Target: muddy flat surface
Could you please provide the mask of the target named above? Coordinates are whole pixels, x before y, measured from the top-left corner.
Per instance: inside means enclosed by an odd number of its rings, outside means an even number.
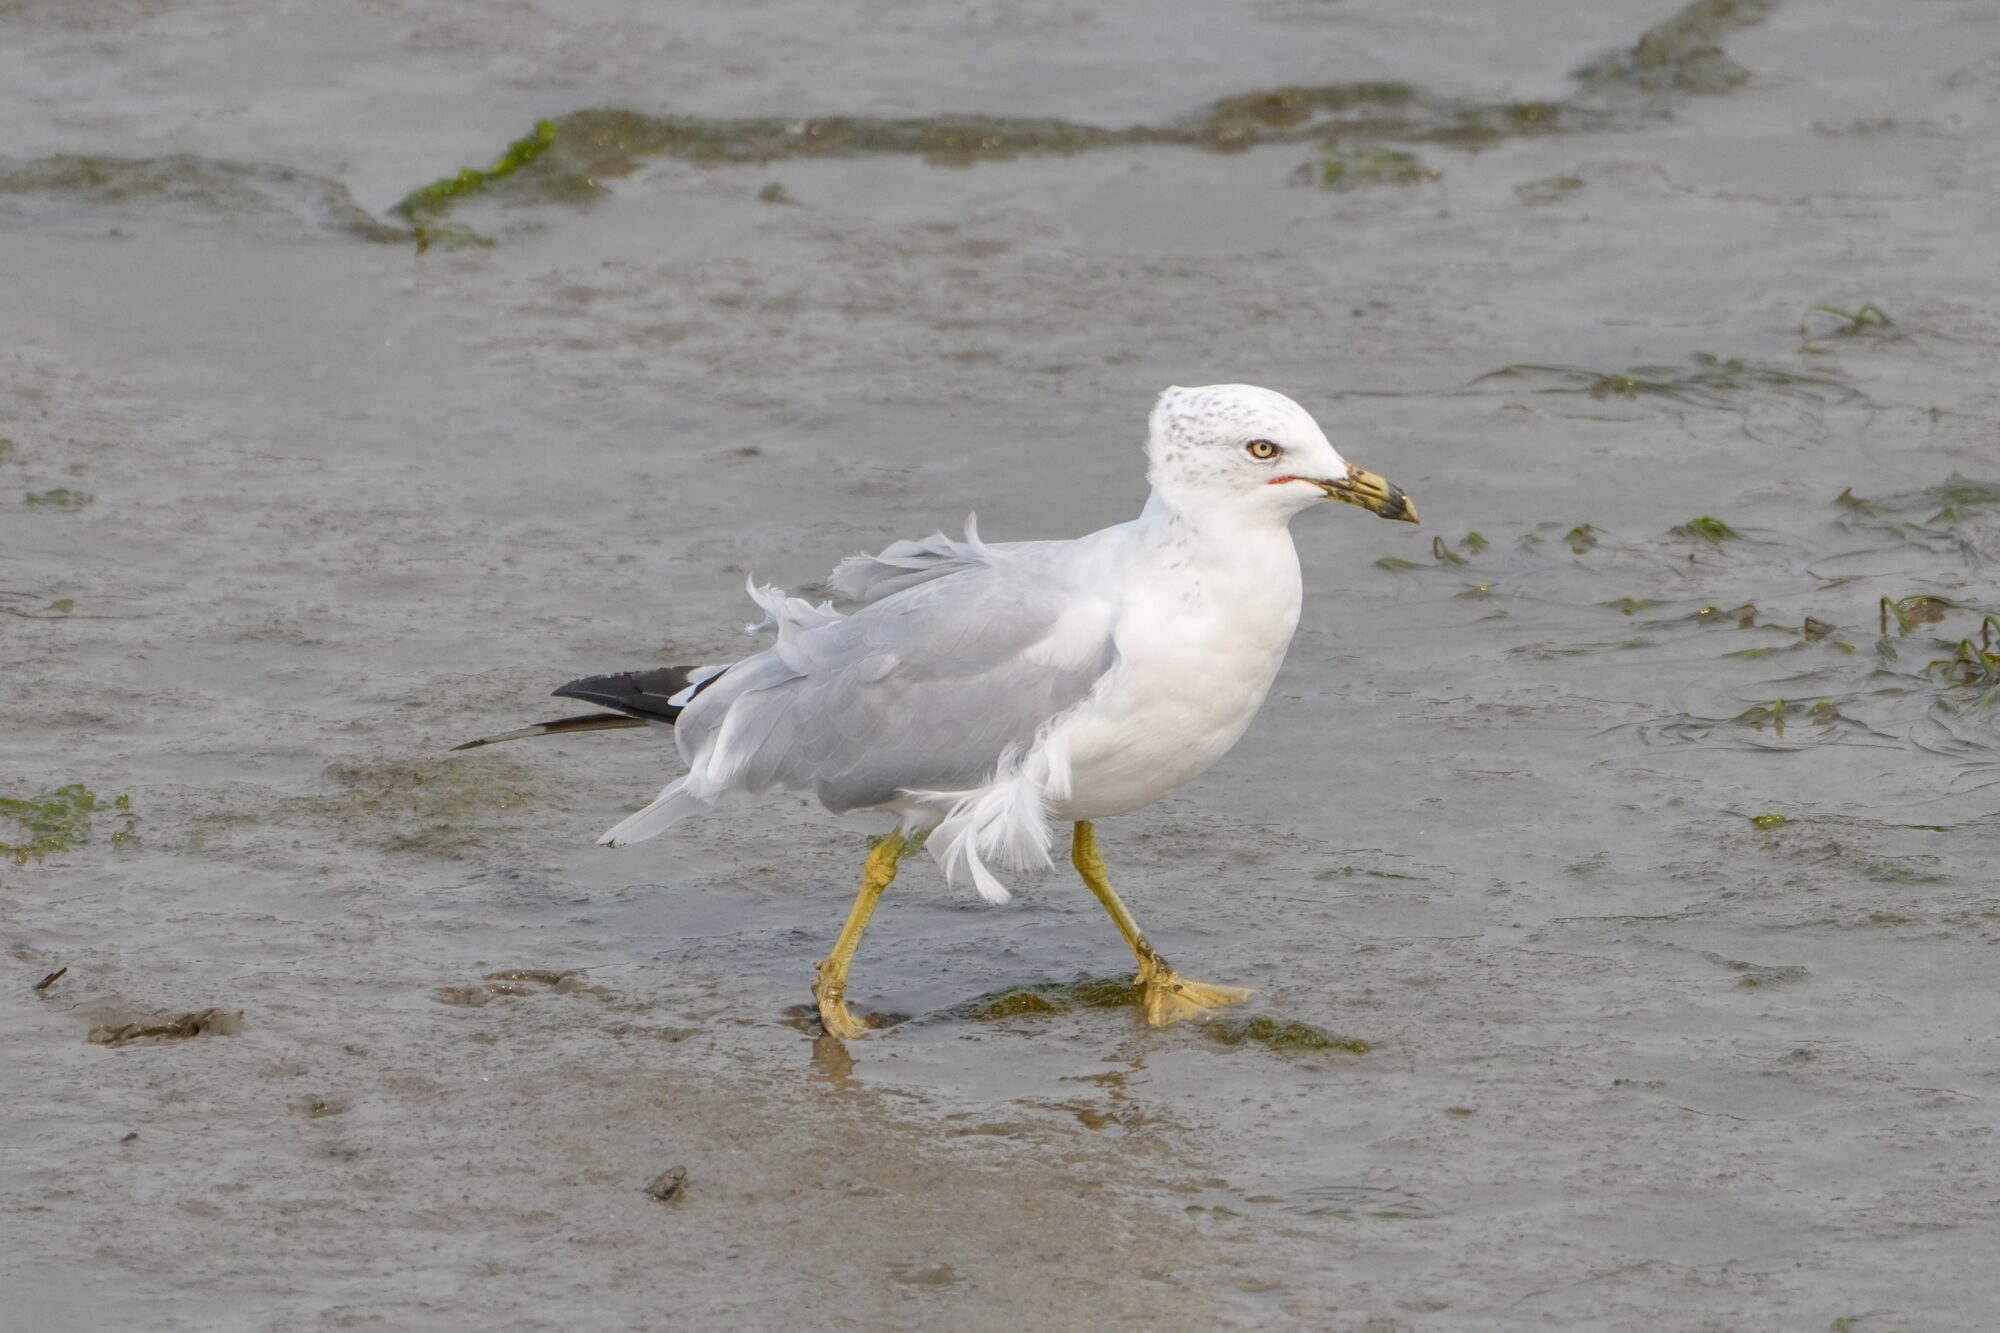
[[[0,2],[0,799],[0,1021],[0,1281],[9,1329],[1192,1327],[1950,1330],[1988,1327],[2000,1292],[2000,990],[2000,620],[2000,267],[2000,16],[1988,5],[1451,5],[1057,6],[764,4],[694,17],[609,2],[562,7]],[[1190,977],[1257,986],[1250,1030],[1145,1029],[1134,1006],[1077,1004],[1075,982],[1129,973],[1116,932],[1066,873],[990,909],[915,858],[877,916],[854,974],[855,1007],[909,1020],[843,1048],[795,1014],[859,875],[863,831],[783,799],[614,854],[591,844],[676,770],[667,744],[616,733],[443,757],[451,743],[552,714],[545,691],[576,674],[741,654],[747,574],[806,591],[843,555],[978,517],[989,540],[1072,535],[1136,511],[1144,414],[1160,386],[1242,379],[1293,393],[1347,456],[1410,490],[1422,529],[1323,511],[1296,523],[1309,597],[1298,639],[1260,720],[1230,757],[1170,802],[1101,828],[1114,876],[1155,940]],[[546,118],[554,147],[457,199],[391,211],[425,182],[491,163]]]

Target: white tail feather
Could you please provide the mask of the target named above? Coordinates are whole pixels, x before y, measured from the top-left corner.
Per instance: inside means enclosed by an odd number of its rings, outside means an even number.
[[[657,836],[684,819],[710,809],[710,802],[685,790],[686,779],[680,779],[668,785],[653,802],[626,818],[599,838],[599,845],[620,846],[650,839]]]

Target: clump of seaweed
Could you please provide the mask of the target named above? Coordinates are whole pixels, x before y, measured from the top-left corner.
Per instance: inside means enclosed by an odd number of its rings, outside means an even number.
[[[1990,536],[1994,518],[2000,517],[2000,482],[1985,481],[1954,474],[1936,486],[1870,498],[1856,495],[1851,487],[1842,491],[1834,502],[1847,512],[1842,525],[1886,533],[1898,539],[1933,550],[1976,554],[1981,541]]]
[[[180,154],[143,158],[80,154],[60,154],[20,161],[0,161],[0,195],[35,196],[76,200],[101,207],[167,203],[229,219],[271,219],[304,212],[307,221],[372,242],[409,241],[412,232],[377,219],[355,203],[347,187],[338,181],[285,167]]]
[[[39,508],[62,512],[77,512],[94,502],[95,497],[87,492],[65,488],[56,488],[43,492],[29,492],[24,494],[24,503],[31,508]]]
[[[1164,123],[1109,129],[1055,118],[960,115],[896,118],[860,116],[658,117],[613,107],[583,110],[537,124],[535,132],[511,144],[491,168],[463,170],[405,198],[411,222],[429,228],[466,195],[488,192],[504,178],[513,198],[585,204],[605,194],[604,182],[628,174],[641,158],[666,157],[705,164],[764,164],[791,158],[912,155],[945,167],[1125,147],[1167,145],[1234,153],[1264,144],[1317,142],[1328,146],[1329,157],[1306,165],[1309,183],[1334,190],[1381,182],[1414,183],[1436,175],[1406,151],[1379,145],[1436,143],[1472,150],[1512,137],[1629,126],[1654,118],[1687,92],[1725,90],[1747,77],[1716,45],[1724,33],[1756,21],[1775,0],[1695,0],[1683,13],[1645,33],[1633,49],[1599,61],[1578,73],[1579,95],[1567,99],[1487,101],[1442,97],[1394,80],[1260,88],[1225,98]],[[1607,98],[1610,89],[1637,90],[1644,96]]]
[[[1920,625],[1941,623],[1950,611],[1959,608],[1960,604],[1950,599],[1932,594],[1915,594],[1901,598],[1881,597],[1879,605],[1881,637],[1885,640],[1889,637],[1889,626],[1894,622],[1899,637],[1906,636]]]
[[[1851,309],[1825,304],[1813,306],[1799,322],[1800,352],[1825,356],[1833,350],[1826,344],[1834,341],[1864,339],[1873,342],[1888,342],[1903,339],[1907,332],[1878,305],[1869,303]]]
[[[1427,165],[1413,153],[1374,145],[1352,147],[1328,145],[1317,156],[1296,169],[1291,178],[1292,183],[1342,193],[1369,186],[1386,185],[1406,186],[1441,179],[1442,169]]]
[[[175,1015],[164,1015],[101,1022],[91,1028],[87,1036],[89,1043],[115,1047],[142,1041],[186,1040],[205,1035],[238,1035],[243,1029],[243,1012],[212,1008]]]
[[[1984,713],[2000,701],[2000,615],[1988,614],[1982,620],[1979,640],[1961,639],[1954,656],[1929,662],[1925,668],[1925,676],[1942,687],[1945,693],[1939,702],[1961,714]]]
[[[1361,1038],[1332,1034],[1314,1025],[1294,1020],[1282,1020],[1267,1016],[1220,1015],[1201,1023],[1199,1031],[1211,1040],[1230,1046],[1256,1044],[1286,1054],[1337,1051],[1358,1055],[1367,1054],[1373,1047]]]
[[[1377,567],[1393,572],[1398,572],[1431,569],[1440,566],[1469,566],[1474,555],[1488,548],[1490,543],[1477,532],[1471,532],[1458,544],[1462,549],[1456,549],[1441,536],[1433,537],[1430,549],[1433,564],[1429,565],[1399,556],[1383,556],[1374,562]]]
[[[178,154],[144,159],[67,155],[0,164],[0,194],[37,192],[103,204],[175,199],[228,217],[274,216],[316,206],[320,224],[373,242],[491,244],[489,239],[443,219],[469,196],[501,196],[516,202],[590,203],[643,158],[666,157],[705,164],[764,163],[799,157],[913,155],[943,167],[1123,147],[1170,145],[1227,153],[1275,143],[1325,143],[1333,155],[1308,165],[1315,184],[1335,189],[1388,181],[1410,183],[1436,175],[1401,148],[1363,147],[1351,161],[1339,145],[1440,144],[1471,151],[1517,136],[1636,127],[1658,118],[1690,94],[1727,91],[1749,78],[1719,45],[1728,33],[1761,20],[1777,0],[1695,0],[1678,14],[1644,33],[1635,45],[1595,61],[1576,72],[1577,92],[1564,99],[1488,101],[1441,96],[1398,81],[1362,81],[1249,90],[1161,123],[1108,128],[1054,118],[963,115],[894,118],[862,116],[659,117],[617,108],[586,109],[542,121],[505,147],[489,166],[465,168],[408,193],[383,221],[360,208],[338,182],[284,168]],[[1522,187],[1525,201],[1538,202],[1570,192],[1576,177],[1560,176]]]
[[[1696,0],[1678,14],[1646,31],[1632,48],[1602,56],[1575,72],[1574,76],[1588,92],[1611,95],[1628,94],[1656,95],[1662,93],[1707,94],[1727,92],[1749,81],[1750,72],[1725,54],[1720,42],[1730,32],[1761,23],[1777,6],[1778,0]]]
[[[1628,595],[1600,604],[1608,608],[1617,610],[1628,618],[1639,611],[1649,609],[1668,604],[1663,601],[1655,599],[1635,598]]]
[[[67,851],[89,839],[91,831],[91,816],[98,803],[96,795],[84,784],[71,783],[33,798],[0,798],[0,816],[14,821],[24,827],[26,838],[17,842],[0,841],[0,857],[10,858],[16,866],[41,861],[51,852]],[[129,797],[120,796],[117,803],[122,808],[129,806]]]
[[[1821,699],[1808,706],[1781,697],[1766,705],[1753,706],[1733,719],[1738,724],[1761,730],[1768,725],[1776,736],[1784,736],[1788,719],[1802,715],[1808,723],[1825,729],[1843,720],[1835,703],[1828,699]]]
[[[389,210],[393,214],[405,218],[421,230],[423,223],[443,211],[460,198],[486,188],[494,182],[514,174],[545,153],[556,142],[557,130],[553,121],[538,120],[531,134],[513,141],[487,169],[468,167],[451,176],[442,178],[409,193]]]
[[[1224,98],[1175,123],[1177,128],[1214,148],[1239,148],[1270,141],[1271,135],[1301,136],[1387,123],[1407,123],[1408,114],[1426,104],[1426,96],[1411,84],[1389,81],[1371,81],[1313,86],[1297,85],[1259,90]]]
[[[1014,987],[980,996],[956,1006],[946,1012],[946,1017],[977,1022],[988,1022],[1027,1015],[1052,1015],[1079,1009],[1124,1007],[1138,1004],[1140,997],[1139,987],[1128,978],[1083,978],[1069,983],[1043,983]]]
[[[1704,951],[1701,957],[1737,975],[1736,987],[1750,989],[1780,985],[1804,979],[1809,975],[1808,969],[1799,965],[1776,965],[1758,964],[1729,958],[1714,952]]]
[[[535,796],[531,770],[514,761],[488,758],[447,760],[425,758],[335,762],[325,772],[343,790],[315,804],[343,819],[365,814],[385,850],[442,856],[462,855],[484,844],[498,831],[492,817],[527,804]]]
[[[1477,377],[1472,384],[1503,378],[1539,379],[1550,382],[1536,392],[1585,395],[1596,400],[1662,398],[1689,405],[1713,408],[1734,407],[1734,397],[1752,389],[1821,401],[1842,401],[1860,396],[1844,378],[1832,371],[1809,373],[1780,366],[1696,352],[1687,366],[1645,365],[1618,372],[1555,364],[1515,363]]]
[[[1718,547],[1726,542],[1740,539],[1740,534],[1726,523],[1711,516],[1699,516],[1675,527],[1670,530],[1673,535],[1700,541]]]
[[[1515,185],[1515,192],[1524,204],[1532,207],[1552,204],[1562,201],[1583,188],[1585,183],[1581,177],[1574,174],[1565,173]]]

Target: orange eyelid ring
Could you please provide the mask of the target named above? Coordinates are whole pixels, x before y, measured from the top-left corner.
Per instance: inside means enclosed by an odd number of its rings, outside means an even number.
[[[1337,479],[1324,479],[1289,475],[1271,479],[1268,484],[1282,484],[1294,481],[1302,481],[1320,488],[1327,498],[1359,506],[1387,519],[1417,523],[1419,519],[1417,508],[1401,488],[1377,475],[1350,465],[1345,476]]]

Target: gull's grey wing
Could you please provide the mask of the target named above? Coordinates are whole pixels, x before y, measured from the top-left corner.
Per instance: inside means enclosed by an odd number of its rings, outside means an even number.
[[[964,541],[953,540],[939,530],[926,538],[897,540],[875,555],[858,554],[843,558],[827,580],[827,588],[844,603],[874,603],[928,581],[993,565],[996,555],[1014,545],[988,546],[978,536],[976,515],[967,516]]]
[[[827,808],[839,811],[887,803],[906,790],[964,790],[983,784],[1009,746],[1028,746],[1044,723],[1085,698],[1114,662],[1115,601],[1065,578],[1050,579],[1049,562],[999,557],[885,597],[846,617],[766,594],[760,596],[779,624],[779,644],[733,668],[685,708],[676,733],[690,765],[688,792],[699,797],[778,786],[813,789]]]

